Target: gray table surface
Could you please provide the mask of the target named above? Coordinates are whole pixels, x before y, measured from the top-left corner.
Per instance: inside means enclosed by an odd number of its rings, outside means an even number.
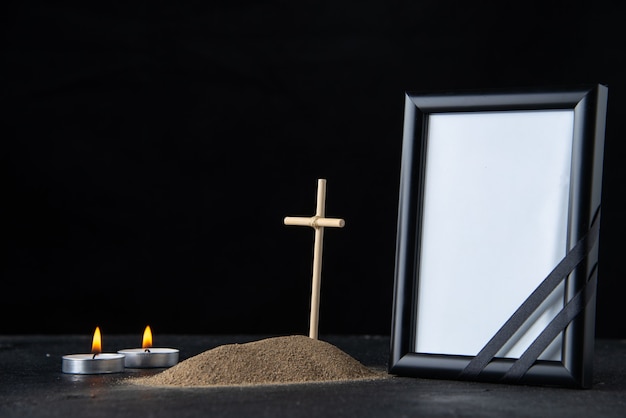
[[[626,417],[626,340],[596,340],[594,371],[594,383],[591,389],[573,389],[437,380],[392,376],[381,380],[243,387],[185,388],[161,388],[132,385],[124,381],[130,375],[148,375],[162,370],[137,370],[105,375],[70,375],[61,372],[62,355],[89,351],[92,337],[72,335],[6,335],[0,337],[0,417],[181,417],[418,417],[619,417]],[[320,339],[335,345],[367,366],[376,369],[386,370],[389,352],[389,336],[328,336],[320,335]],[[269,335],[155,335],[155,345],[179,348],[181,360],[223,344],[248,342],[273,336]],[[139,337],[126,335],[103,336],[104,352],[137,346]]]

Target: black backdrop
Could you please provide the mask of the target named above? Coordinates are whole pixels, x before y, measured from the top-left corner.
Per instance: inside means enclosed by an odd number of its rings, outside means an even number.
[[[2,173],[2,240],[0,333],[91,333],[98,324],[104,333],[140,333],[148,323],[156,333],[308,333],[313,230],[282,225],[283,216],[314,215],[317,178],[327,178],[327,216],[345,218],[345,229],[326,229],[319,333],[359,333],[386,334],[390,333],[404,92],[601,83],[609,87],[596,336],[626,338],[621,237],[625,228],[621,195],[624,179],[625,83],[623,20],[615,5],[583,1],[478,2],[357,0],[320,2],[298,1],[228,1],[225,5],[167,2],[131,4],[26,2],[3,7],[2,98],[4,107],[0,162]]]

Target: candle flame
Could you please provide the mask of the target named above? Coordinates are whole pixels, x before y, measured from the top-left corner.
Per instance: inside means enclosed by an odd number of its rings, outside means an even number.
[[[94,354],[97,354],[102,352],[102,345],[100,328],[97,326],[94,332],[94,334],[92,344],[92,351],[90,351]]]
[[[151,348],[152,346],[152,334],[150,326],[146,326],[146,327],[144,331],[142,344],[142,348],[146,349],[147,348]]]

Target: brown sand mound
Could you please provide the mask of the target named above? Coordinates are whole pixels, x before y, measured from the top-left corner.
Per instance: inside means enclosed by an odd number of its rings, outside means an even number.
[[[244,344],[233,344],[223,345],[191,357],[164,371],[152,376],[132,379],[133,383],[155,386],[176,386],[180,387],[203,386],[217,386],[275,384],[335,381],[382,378],[386,373],[371,370],[332,344],[304,336],[295,335],[291,336],[269,338]]]

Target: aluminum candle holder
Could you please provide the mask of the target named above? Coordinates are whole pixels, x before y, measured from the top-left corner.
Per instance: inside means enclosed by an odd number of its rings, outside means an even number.
[[[62,357],[62,372],[72,374],[95,374],[118,373],[124,371],[124,355],[113,353],[100,353],[98,354],[78,354],[66,355]]]
[[[178,363],[179,355],[179,350],[171,348],[140,348],[119,350],[118,353],[124,355],[124,363],[126,368],[165,368],[170,367]]]

